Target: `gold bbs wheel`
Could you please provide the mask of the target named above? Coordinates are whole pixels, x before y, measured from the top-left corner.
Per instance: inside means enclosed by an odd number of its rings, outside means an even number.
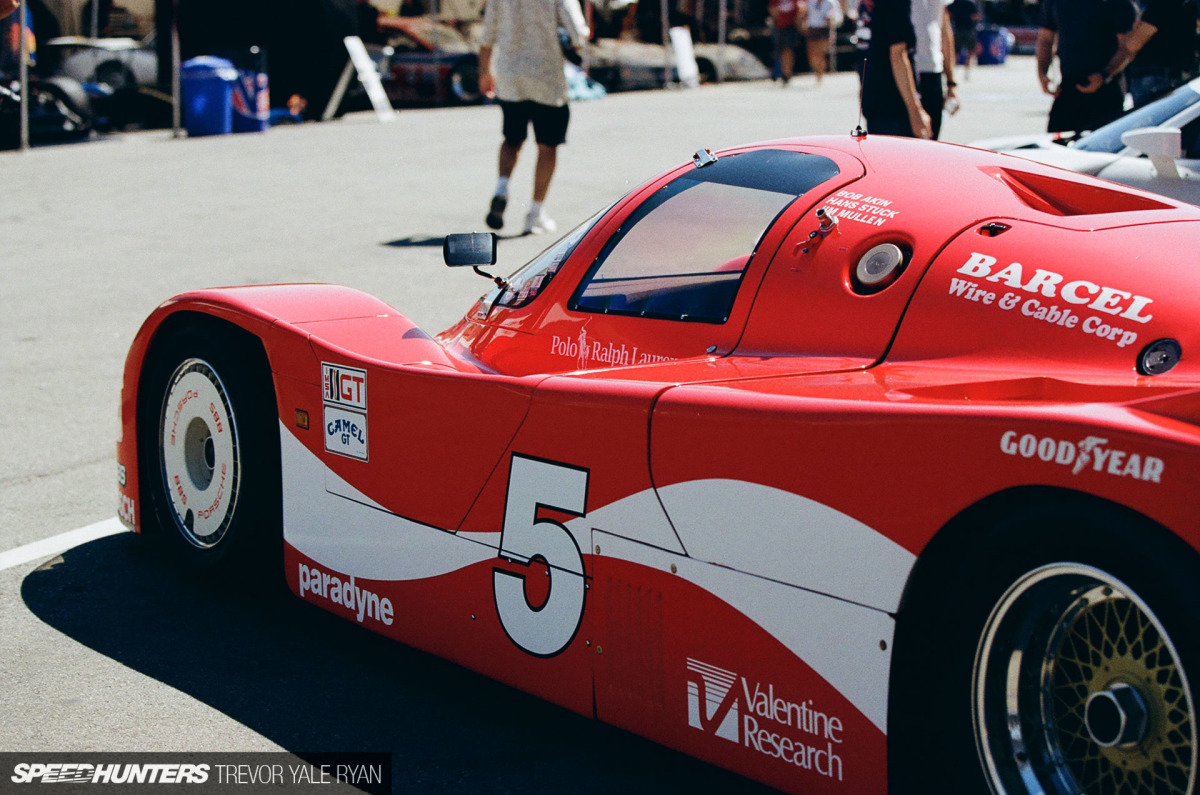
[[[1062,562],[1037,569],[1020,578],[997,603],[986,625],[976,656],[973,689],[975,735],[988,778],[995,793],[1084,793],[1088,795],[1181,795],[1194,792],[1196,781],[1196,724],[1192,697],[1176,646],[1154,611],[1128,586],[1099,568]]]

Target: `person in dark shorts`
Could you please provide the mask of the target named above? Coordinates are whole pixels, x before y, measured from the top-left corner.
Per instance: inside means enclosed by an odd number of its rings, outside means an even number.
[[[563,29],[574,47],[581,47],[589,34],[578,0],[490,0],[486,5],[480,52],[480,89],[487,96],[497,98],[503,113],[503,141],[500,147],[497,185],[485,221],[491,229],[501,229],[508,199],[508,184],[531,125],[537,146],[533,198],[524,225],[525,234],[555,231],[556,225],[544,212],[543,205],[556,165],[557,147],[564,143],[569,122],[568,89],[563,67],[563,47],[558,30]]]
[[[1050,111],[1047,128],[1049,132],[1094,130],[1123,115],[1124,93],[1115,75],[1103,73],[1119,47],[1119,37],[1130,32],[1137,18],[1137,10],[1131,0],[1043,0],[1037,45],[1037,70],[1043,91],[1055,97]],[[1060,81],[1057,87],[1051,84],[1049,69],[1055,53],[1059,61]]]

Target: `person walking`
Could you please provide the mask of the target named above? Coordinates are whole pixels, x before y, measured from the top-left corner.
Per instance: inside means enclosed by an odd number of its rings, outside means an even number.
[[[1120,40],[1117,50],[1102,72],[1089,77],[1089,87],[1102,85],[1105,79],[1112,80],[1124,70],[1134,108],[1141,107],[1195,77],[1197,72],[1197,26],[1200,4],[1195,0],[1145,0],[1142,13],[1129,35]]]
[[[821,84],[824,74],[829,70],[828,59],[830,48],[830,43],[834,38],[844,16],[839,0],[807,0],[807,16],[806,53],[810,67],[816,76],[817,85]]]
[[[564,143],[569,122],[568,89],[563,67],[564,57],[558,29],[564,29],[573,47],[580,48],[586,42],[588,31],[578,0],[489,0],[486,7],[479,54],[480,88],[485,96],[497,98],[503,114],[503,141],[500,147],[497,185],[485,221],[491,229],[501,229],[508,198],[508,185],[531,124],[537,145],[533,197],[524,225],[524,234],[552,232],[557,226],[545,213],[543,205],[555,170],[558,146]]]
[[[948,99],[957,104],[956,82],[954,78],[955,52],[950,16],[947,9],[949,0],[912,0],[912,17],[916,38],[914,64],[917,74],[917,89],[922,106],[930,118],[932,140],[939,138],[944,110]]]
[[[963,67],[965,76],[969,79],[971,65],[973,60],[977,58],[979,49],[977,34],[977,27],[980,17],[976,0],[954,0],[946,7],[951,19],[951,24],[956,57],[958,53],[964,53]]]
[[[910,54],[916,43],[916,34],[912,23],[910,0],[875,0],[871,13],[871,31],[868,55],[863,67],[862,106],[869,133],[924,138],[932,135],[929,116],[920,104]]]
[[[770,0],[768,10],[772,22],[775,59],[779,69],[782,85],[786,88],[794,73],[795,50],[798,42],[798,31],[797,26],[799,9],[798,0]]]
[[[1049,116],[1047,130],[1053,132],[1093,130],[1123,115],[1124,93],[1114,73],[1106,73],[1105,69],[1119,49],[1119,37],[1131,32],[1137,18],[1137,10],[1131,0],[1043,0],[1036,50],[1038,77],[1044,92],[1054,97]],[[1060,81],[1057,87],[1050,82],[1049,69],[1056,53],[1059,63]]]

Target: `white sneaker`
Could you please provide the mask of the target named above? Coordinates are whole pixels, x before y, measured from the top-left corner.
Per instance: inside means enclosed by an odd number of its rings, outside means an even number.
[[[525,234],[538,234],[556,231],[557,227],[555,222],[545,214],[544,209],[537,212],[531,212],[526,218],[524,230]]]

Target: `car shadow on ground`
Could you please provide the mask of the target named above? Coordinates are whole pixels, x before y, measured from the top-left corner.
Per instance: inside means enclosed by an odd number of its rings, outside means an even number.
[[[22,583],[22,596],[29,609],[46,624],[93,650],[203,702],[291,752],[391,751],[395,792],[519,792],[524,793],[679,792],[766,793],[768,789],[615,728],[584,718],[427,654],[373,634],[296,599],[279,586],[219,585],[181,571],[155,546],[131,534],[118,534],[72,549],[31,572]]]

